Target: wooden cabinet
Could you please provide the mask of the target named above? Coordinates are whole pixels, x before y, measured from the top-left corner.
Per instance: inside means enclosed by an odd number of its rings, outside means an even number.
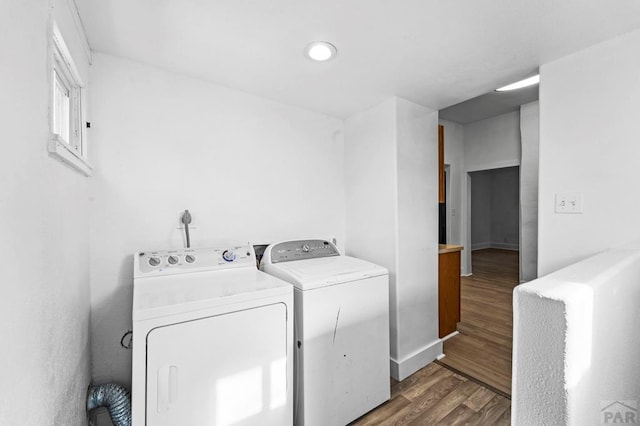
[[[462,246],[446,245],[439,245],[439,252],[438,268],[439,276],[438,282],[439,296],[439,337],[442,338],[457,330],[457,324],[460,320],[460,263]]]

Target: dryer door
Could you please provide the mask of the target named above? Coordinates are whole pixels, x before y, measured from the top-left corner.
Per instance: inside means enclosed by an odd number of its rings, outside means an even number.
[[[283,302],[245,310],[156,328],[147,335],[146,426],[205,425],[278,425],[291,424],[291,412],[287,399],[287,318],[286,307]]]

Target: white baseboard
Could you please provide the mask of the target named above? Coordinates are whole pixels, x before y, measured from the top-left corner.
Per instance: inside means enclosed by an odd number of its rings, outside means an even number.
[[[519,249],[519,244],[517,243],[495,243],[491,242],[491,248],[495,248],[499,249],[510,250],[518,251]]]
[[[459,334],[460,333],[456,330],[440,339],[443,342]]]
[[[491,248],[518,251],[519,249],[519,244],[515,243],[502,243],[492,242],[490,243],[477,243],[472,245],[472,251],[481,250]]]
[[[471,250],[472,248],[472,251],[485,249],[489,248],[493,248],[492,247],[490,242],[481,242],[477,243],[472,243]]]
[[[390,358],[390,364],[391,376],[395,379],[399,381],[403,380],[415,372],[437,359],[443,354],[442,345],[442,341],[439,339],[432,342],[420,350],[408,356],[400,361]]]

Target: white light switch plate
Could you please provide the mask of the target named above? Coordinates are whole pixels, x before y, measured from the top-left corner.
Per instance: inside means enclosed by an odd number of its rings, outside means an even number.
[[[560,214],[579,214],[583,213],[582,198],[582,193],[575,192],[573,193],[557,193],[555,196],[555,213]]]

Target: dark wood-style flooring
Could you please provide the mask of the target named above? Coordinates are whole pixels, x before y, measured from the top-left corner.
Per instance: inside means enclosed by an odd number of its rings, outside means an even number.
[[[432,363],[400,382],[393,382],[391,390],[391,399],[384,404],[352,423],[351,426],[390,425],[447,425],[485,425],[489,426],[510,425],[510,400],[475,382],[435,363]]]
[[[512,315],[512,298],[513,288],[519,283],[519,251],[491,249],[473,251],[472,262],[473,275],[461,278],[461,320],[458,325],[459,334],[445,341],[444,348],[445,357],[439,362],[481,381],[508,395],[511,395]]]

